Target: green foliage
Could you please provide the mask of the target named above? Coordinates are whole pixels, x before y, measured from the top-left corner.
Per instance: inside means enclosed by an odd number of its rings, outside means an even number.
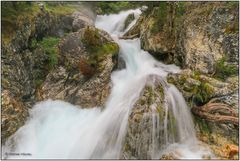
[[[53,69],[58,62],[58,50],[57,45],[60,39],[61,38],[51,37],[44,37],[42,41],[38,42],[38,46],[41,46],[44,50],[48,56],[49,57],[48,61],[49,59],[49,69]]]
[[[239,1],[228,1],[230,2],[226,2],[228,7],[231,8],[238,8],[239,6]]]
[[[209,135],[207,134],[211,133],[211,131],[208,125],[205,121],[198,117],[194,117],[194,119],[196,123],[197,124],[198,124],[200,131],[200,132]]]
[[[187,2],[178,2],[177,9],[176,7],[177,11],[176,9],[176,14],[178,17],[184,15],[185,11],[185,3]]]
[[[94,29],[89,27],[85,29],[84,35],[82,40],[81,40],[85,45],[90,55],[89,59],[87,61],[88,64],[94,67],[97,67],[98,63],[104,59],[106,55],[114,55],[118,53],[119,49],[118,45],[116,43],[112,42],[104,42],[106,41],[105,39],[101,39],[98,29]],[[100,66],[99,69],[101,68]]]
[[[138,7],[139,6],[138,3],[123,1],[111,2],[107,2],[101,1],[103,2],[96,2],[96,5],[95,3],[97,10],[98,14],[108,14],[117,13],[121,11],[129,9]]]
[[[109,55],[114,55],[118,53],[119,48],[117,44],[115,43],[109,42],[111,43],[102,44],[104,45],[97,46],[91,51],[92,53],[89,60],[88,61],[89,64],[93,66],[96,66],[98,62],[103,60],[106,57],[104,56],[111,54]]]
[[[39,8],[35,2],[18,2],[14,1],[10,2],[4,1],[5,2],[1,2],[1,8],[2,12],[1,13],[1,21],[3,29],[2,32],[3,40],[8,43],[15,35],[18,28],[19,22],[23,21],[24,20],[30,20],[38,13],[39,9]]]
[[[35,39],[31,39],[31,41],[29,47],[31,50],[36,49],[38,44],[37,40]]]
[[[96,48],[96,46],[100,46],[101,45],[101,41],[99,33],[97,29],[92,29],[88,27],[88,28],[85,29],[83,38],[85,39],[82,40],[85,45],[86,45],[88,49],[92,50]]]
[[[192,88],[193,98],[194,102],[198,105],[201,105],[206,103],[212,98],[209,96],[213,93],[213,89],[212,88],[208,83],[202,82],[201,82],[200,86],[195,86]]]
[[[216,64],[216,71],[214,77],[218,78],[222,80],[224,80],[230,76],[237,75],[238,73],[238,69],[236,65],[227,64],[226,62],[226,58],[224,57],[220,59],[219,59]]]
[[[36,79],[35,81],[35,85],[38,87],[42,84],[44,80],[42,79]]]
[[[118,45],[116,43],[110,42],[106,43],[104,41],[106,40],[102,40],[100,35],[98,29],[93,29],[89,27],[85,29],[84,35],[82,40],[83,42],[86,46],[89,51],[89,52],[94,53],[97,55],[114,54],[118,51]]]
[[[156,10],[154,14],[155,18],[154,24],[152,26],[150,30],[152,33],[156,33],[163,30],[164,23],[166,23],[167,19],[167,2],[162,1],[160,2],[159,3],[159,7],[154,9],[156,9]]]
[[[61,15],[70,14],[77,10],[76,6],[68,4],[69,3],[55,2],[45,2],[45,10],[52,13],[57,15]]]
[[[17,1],[7,2],[6,1],[1,3],[2,15],[1,20],[3,28],[2,33],[4,42],[5,42],[9,43],[16,34],[16,31],[21,28],[23,23],[27,21],[33,24],[36,17],[41,11],[40,12],[40,7],[37,2],[32,2],[28,1],[26,2],[22,1],[16,2]],[[44,4],[45,12],[50,12],[48,13],[53,14],[56,16],[68,14],[72,13],[77,10],[77,6],[76,5],[72,5],[65,2],[41,2]]]

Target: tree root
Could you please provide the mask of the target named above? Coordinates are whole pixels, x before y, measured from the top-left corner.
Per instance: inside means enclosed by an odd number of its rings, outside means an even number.
[[[191,109],[192,113],[200,117],[201,118],[205,119],[209,121],[223,123],[231,123],[235,125],[239,125],[239,121],[238,114],[235,110],[228,105],[223,103],[214,103],[214,101],[209,101],[208,103],[202,106],[198,107],[194,107]]]

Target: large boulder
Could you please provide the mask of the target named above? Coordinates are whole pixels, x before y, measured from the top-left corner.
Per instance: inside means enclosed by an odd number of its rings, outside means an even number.
[[[172,55],[175,45],[173,23],[175,15],[175,5],[169,4],[166,3],[168,2],[159,2],[161,3],[159,4],[164,6],[164,8],[154,7],[151,12],[145,13],[143,11],[143,15],[141,16],[133,27],[129,29],[129,31],[124,34],[123,38],[132,38],[139,37],[141,41],[141,48],[149,52],[157,59],[165,62],[166,63],[172,63],[173,61],[173,53]]]
[[[106,100],[110,90],[110,75],[113,68],[116,64],[116,60],[119,48],[118,46],[105,31],[100,30],[93,27],[88,26],[81,29],[77,32],[68,35],[67,37],[63,38],[59,45],[60,59],[59,66],[54,70],[49,73],[45,81],[42,85],[40,92],[39,99],[59,99],[67,101],[74,104],[79,105],[83,107],[87,107],[102,106]]]
[[[73,31],[78,31],[78,30],[87,26],[94,26],[94,20],[84,14],[80,12],[74,12],[72,16],[74,20],[73,21],[72,23]]]
[[[144,88],[139,98],[133,106],[133,107],[128,120],[128,127],[126,137],[123,145],[121,159],[161,159],[154,155],[161,149],[164,149],[167,143],[172,143],[177,140],[176,121],[173,112],[171,108],[166,108],[166,98],[167,98],[163,84],[165,82],[157,76],[152,75],[148,77],[148,82]],[[163,136],[167,133],[165,132],[169,133],[167,137]],[[167,125],[165,130],[165,124],[167,120]],[[168,117],[165,115],[168,114]]]

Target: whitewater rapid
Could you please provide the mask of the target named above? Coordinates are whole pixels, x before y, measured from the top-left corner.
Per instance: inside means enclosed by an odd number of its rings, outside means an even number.
[[[139,17],[141,13],[140,9],[121,12],[117,14],[98,16],[96,20],[95,26],[108,32],[120,46],[120,55],[124,60],[126,64],[126,68],[119,70],[113,72],[111,76],[112,90],[104,109],[97,107],[85,109],[60,100],[48,100],[38,103],[29,111],[30,115],[25,125],[18,130],[14,135],[9,138],[3,148],[3,158],[22,158],[45,159],[119,159],[126,134],[126,130],[128,125],[128,118],[132,108],[140,96],[141,92],[146,84],[149,75],[156,75],[164,79],[169,72],[176,73],[181,70],[175,65],[166,65],[155,60],[148,52],[141,50],[139,39],[129,40],[121,40],[117,38],[122,36],[128,29],[132,27]],[[190,112],[180,92],[172,84],[166,89],[167,95],[173,109],[174,114],[177,118],[181,143],[177,143],[171,144],[168,148],[163,151],[156,149],[151,159],[158,159],[165,151],[169,149],[173,152],[176,148],[181,150],[181,154],[178,158],[201,158],[206,151],[199,149]],[[124,31],[124,21],[130,13],[134,13],[135,19]],[[13,155],[25,153],[27,155]],[[155,130],[159,130],[156,126]]]

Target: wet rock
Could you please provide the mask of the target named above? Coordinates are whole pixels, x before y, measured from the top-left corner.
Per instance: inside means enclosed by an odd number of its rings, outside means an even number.
[[[140,16],[136,23],[120,38],[125,39],[132,39],[140,36],[140,28],[144,18],[143,16]]]
[[[159,8],[157,7],[153,8],[153,9],[150,14],[144,15],[141,16],[135,25],[131,28],[129,30],[122,38],[126,39],[128,38],[133,39],[131,38],[139,37],[141,41],[141,48],[149,52],[156,58],[160,60],[165,62],[172,63],[173,61],[172,55],[174,46],[174,43],[172,27],[172,22],[174,18],[174,11],[173,13],[174,8],[172,5],[168,5],[166,9],[167,10],[164,10],[165,13],[161,19],[163,21],[159,22],[156,17],[157,14],[158,16]],[[167,22],[164,21],[166,20]]]
[[[130,14],[129,14],[126,19],[124,23],[124,28],[123,29],[124,31],[135,18],[134,13]]]
[[[128,122],[128,127],[126,136],[125,141],[123,145],[122,156],[123,158],[132,159],[152,159],[155,157],[154,151],[159,150],[164,148],[166,141],[163,136],[164,134],[163,121],[164,123],[164,116],[166,112],[164,104],[165,100],[164,99],[164,90],[160,80],[154,76],[150,76],[148,79],[148,83],[143,90],[141,96],[134,105],[129,117]],[[174,141],[175,132],[170,130],[176,125],[172,122],[175,118],[171,117],[172,113],[170,109],[169,114],[169,118],[168,118],[171,123],[169,123],[169,133],[168,135],[169,139],[169,143]],[[159,121],[159,126],[157,122],[157,121]],[[160,126],[160,128],[156,127]]]

